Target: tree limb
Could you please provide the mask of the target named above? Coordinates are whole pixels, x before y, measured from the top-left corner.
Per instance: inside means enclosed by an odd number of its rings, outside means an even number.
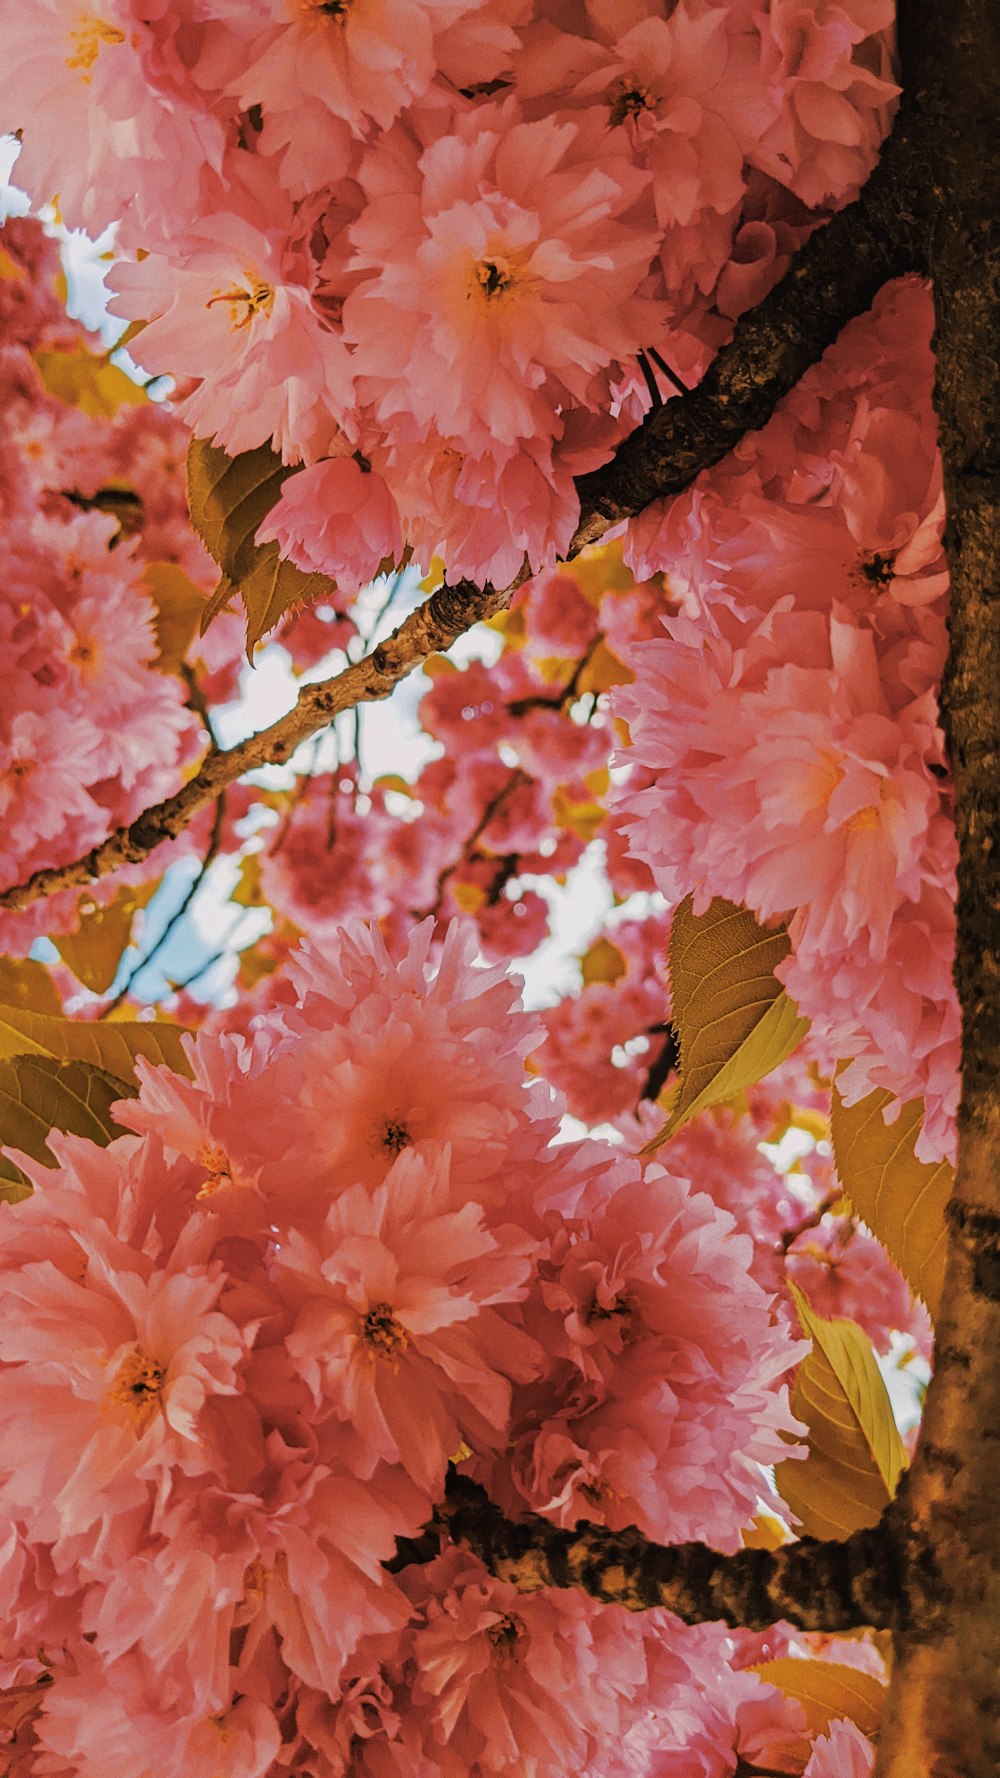
[[[804,1539],[775,1550],[748,1549],[727,1556],[695,1542],[669,1547],[653,1544],[634,1528],[619,1532],[581,1522],[573,1530],[558,1528],[535,1514],[508,1521],[479,1485],[462,1475],[452,1472],[438,1518],[453,1540],[467,1546],[496,1577],[528,1593],[548,1587],[578,1587],[602,1602],[621,1604],[633,1612],[664,1607],[689,1624],[718,1620],[757,1631],[783,1620],[805,1630],[835,1632],[866,1626],[891,1629],[899,1623],[905,1597],[896,1556],[895,1533],[889,1514],[876,1527],[858,1532],[842,1543]]]
[[[445,650],[473,624],[502,610],[520,579],[507,590],[479,589],[468,582],[442,587],[385,641],[333,678],[303,687],[293,708],[267,728],[228,749],[211,748],[198,772],[180,791],[151,807],[74,863],[36,870],[26,882],[0,893],[0,907],[18,912],[35,900],[68,888],[85,886],[125,864],[139,862],[164,841],[176,838],[199,809],[237,779],[263,765],[285,762],[302,741],[326,726],[339,714],[361,703],[386,698],[398,683],[431,654]]]
[[[735,326],[733,338],[717,355],[698,388],[653,409],[605,467],[577,480],[582,515],[566,556],[571,558],[620,520],[636,516],[655,499],[677,494],[771,416],[776,406],[852,318],[867,310],[884,281],[921,265],[919,213],[922,138],[910,130],[905,106],[878,165],[855,202],[813,233],[778,286]],[[197,775],[173,796],[154,806],[72,864],[36,870],[25,882],[0,893],[0,908],[19,912],[36,899],[89,884],[126,863],[134,863],[183,830],[198,809],[236,779],[265,764],[285,762],[299,744],[344,711],[385,697],[431,653],[447,649],[467,629],[504,608],[528,575],[524,569],[505,591],[465,583],[441,588],[384,642],[332,679],[304,687],[293,709],[271,726],[228,750],[211,749]]]
[[[905,1508],[905,1559],[918,1584],[911,1628],[898,1636],[876,1771],[883,1778],[994,1778],[1000,1767],[1000,1530],[997,1483],[1000,1436],[1000,435],[1000,144],[996,124],[1000,56],[1000,13],[995,0],[909,0],[899,8],[903,77],[921,109],[933,155],[926,184],[934,209],[928,249],[935,302],[936,395],[947,514],[945,542],[951,581],[950,649],[941,702],[955,783],[959,858],[955,981],[962,1010],[962,1095],[955,1189],[948,1213],[948,1259],[921,1435],[899,1504]]]
[[[869,308],[883,283],[923,265],[913,177],[921,156],[905,110],[859,198],[813,233],[776,287],[736,324],[732,340],[717,353],[697,388],[652,410],[603,467],[577,480],[582,514],[568,554],[598,540],[611,525],[636,515],[653,502],[682,492],[701,472],[721,460],[748,433],[765,425],[778,403],[832,344],[846,323]]]

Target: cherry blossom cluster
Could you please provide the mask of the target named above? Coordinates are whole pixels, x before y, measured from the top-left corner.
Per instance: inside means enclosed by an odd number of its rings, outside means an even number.
[[[377,918],[402,933],[414,919],[434,914],[441,932],[458,915],[473,916],[484,956],[492,960],[531,954],[548,932],[550,910],[543,883],[569,873],[604,826],[614,734],[603,693],[612,680],[630,677],[618,654],[639,634],[653,635],[665,600],[659,579],[638,588],[617,551],[599,553],[576,570],[541,575],[522,590],[503,622],[505,650],[491,666],[477,659],[462,667],[436,656],[424,668],[430,684],[420,703],[419,721],[437,753],[412,779],[396,773],[372,781],[361,760],[349,759],[333,771],[304,776],[271,813],[271,826],[261,834],[260,879],[266,898],[301,929],[323,934],[353,914]],[[646,868],[629,861],[621,883],[626,895],[636,872],[649,884]],[[280,637],[298,662],[297,619]]]
[[[330,573],[351,593],[406,542],[424,563],[439,552],[452,573],[507,584],[526,557],[537,571],[568,543],[579,512],[573,477],[600,464],[676,377],[694,380],[732,323],[778,276],[817,216],[850,200],[870,170],[897,92],[891,69],[892,0],[847,0],[835,7],[792,0],[627,0],[335,0],[192,0],[156,7],[124,0],[24,0],[7,25],[0,109],[24,135],[17,176],[39,203],[56,197],[66,223],[96,231],[117,220],[119,247],[131,257],[111,273],[117,314],[146,324],[131,348],[146,370],[180,378],[192,430],[237,453],[267,441],[302,472],[288,479],[266,529],[298,563]]]
[[[693,892],[696,911],[717,895],[748,905],[765,920],[789,918],[793,952],[778,972],[812,1027],[811,1043],[828,1072],[849,1061],[837,1084],[849,1103],[881,1086],[903,1101],[921,1097],[927,1106],[920,1151],[928,1158],[954,1154],[960,1021],[952,983],[956,841],[937,690],[946,650],[947,576],[941,540],[944,512],[932,406],[931,301],[918,280],[887,286],[870,316],[854,322],[764,427],[674,504],[653,506],[631,529],[629,547],[638,573],[665,572],[682,608],[664,619],[665,637],[639,641],[628,658],[637,678],[614,699],[642,774],[624,791],[620,809],[630,844],[670,903]]]
[[[0,396],[4,411],[4,439],[0,461],[0,660],[4,690],[0,734],[0,886],[22,881],[36,866],[71,861],[176,786],[181,766],[197,751],[198,731],[179,679],[156,671],[155,601],[143,575],[150,561],[168,561],[203,579],[211,568],[187,523],[182,478],[184,431],[178,420],[151,403],[124,407],[113,420],[68,403],[46,389],[40,368],[55,359],[71,369],[83,349],[82,329],[69,322],[54,290],[59,249],[32,220],[11,218],[3,230],[4,267],[0,283]],[[63,909],[2,921],[7,944],[25,950],[35,935],[72,921],[75,897]]]
[[[414,1545],[442,1496],[449,1460],[487,1477],[492,1492],[566,1523],[579,1516],[734,1548],[768,1486],[762,1469],[795,1439],[785,1376],[802,1352],[748,1271],[753,1246],[728,1215],[682,1177],[593,1141],[554,1144],[560,1106],[522,1067],[539,1034],[503,970],[476,965],[472,934],[453,924],[435,963],[431,921],[393,954],[361,924],[294,960],[284,1006],[261,1021],[252,1039],[204,1034],[190,1049],[193,1079],[145,1068],[141,1097],[118,1108],[136,1132],[107,1148],[57,1136],[58,1171],[34,1170],[36,1193],[0,1219],[0,1486],[5,1520],[3,1685],[26,1701],[14,1771],[53,1778],[255,1778],[285,1769],[316,1775],[510,1771],[555,1778],[570,1755],[581,1771],[618,1777],[699,1736],[711,1778],[729,1771],[740,1739],[801,1738],[802,1721],[758,1680],[729,1670],[724,1637],[559,1594],[524,1600],[454,1547],[427,1563]]]

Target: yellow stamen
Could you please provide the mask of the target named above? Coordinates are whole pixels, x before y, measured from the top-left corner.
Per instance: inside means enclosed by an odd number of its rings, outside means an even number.
[[[212,1196],[225,1185],[232,1184],[231,1165],[225,1152],[221,1147],[203,1143],[199,1149],[198,1161],[206,1170],[206,1178],[196,1195],[197,1199],[206,1199]]]
[[[124,1409],[137,1434],[143,1432],[155,1413],[166,1376],[166,1366],[150,1357],[137,1346],[121,1365],[107,1394],[106,1406]]]
[[[482,303],[491,304],[508,296],[517,281],[515,268],[504,255],[498,254],[477,261],[473,269],[470,293],[476,295]]]
[[[273,306],[275,293],[273,288],[254,274],[248,277],[249,288],[232,287],[228,290],[215,292],[205,305],[207,309],[219,303],[228,303],[230,311],[230,327],[234,331],[249,327],[258,314],[270,315]]]
[[[394,1316],[391,1304],[380,1302],[372,1307],[364,1316],[361,1326],[361,1336],[372,1358],[392,1362],[393,1368],[399,1368],[397,1355],[409,1346],[409,1336]]]
[[[83,78],[88,84],[92,77],[88,71],[93,67],[103,45],[117,46],[125,41],[125,34],[119,27],[109,24],[93,15],[82,14],[77,26],[68,33],[73,52],[65,59],[68,70],[81,72]]]

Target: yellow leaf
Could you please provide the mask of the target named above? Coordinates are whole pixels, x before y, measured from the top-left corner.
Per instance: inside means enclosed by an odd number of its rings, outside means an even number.
[[[433,594],[443,584],[446,570],[444,559],[436,555],[432,557],[426,573],[419,583],[420,590],[427,595]]]
[[[808,1426],[808,1454],[805,1460],[789,1460],[777,1466],[776,1481],[780,1494],[800,1521],[805,1534],[825,1539],[844,1540],[855,1530],[874,1525],[894,1495],[907,1460],[884,1383],[867,1336],[852,1320],[827,1320],[813,1312],[799,1289],[790,1283],[802,1329],[813,1342],[813,1350],[799,1367],[791,1401],[793,1413]]]
[[[86,1062],[60,1061],[42,1055],[20,1055],[0,1061],[0,1147],[17,1149],[44,1166],[53,1167],[56,1160],[46,1142],[51,1129],[77,1134],[103,1146],[125,1131],[111,1117],[110,1107],[118,1100],[135,1096],[136,1086]],[[9,1177],[13,1172],[24,1178],[14,1163],[4,1155],[4,1174],[17,1189],[15,1199],[27,1195],[31,1188]],[[0,1196],[11,1197],[11,1192],[0,1186]]]
[[[486,901],[486,892],[478,885],[471,882],[453,882],[450,886],[450,890],[453,900],[462,912],[472,914],[478,911]]]
[[[717,898],[703,915],[694,916],[690,895],[677,907],[672,921],[669,951],[672,1021],[679,1040],[679,1091],[665,1127],[646,1148],[650,1153],[700,1110],[725,1101],[764,1078],[792,1053],[808,1027],[772,972],[791,947],[784,926],[762,929],[751,912]]]
[[[134,1061],[141,1055],[155,1064],[165,1064],[175,1071],[190,1076],[191,1066],[181,1044],[185,1028],[166,1022],[85,1022],[0,1006],[0,1060],[25,1054],[45,1055],[58,1061],[73,1060],[86,1061],[130,1083],[137,1084]]]
[[[877,1736],[881,1725],[886,1687],[875,1675],[848,1664],[816,1659],[784,1657],[754,1665],[750,1670],[797,1702],[805,1714],[811,1740],[827,1731],[831,1722],[840,1718],[848,1718],[868,1737]]]
[[[893,1102],[890,1093],[878,1089],[853,1106],[846,1106],[835,1089],[832,1102],[831,1131],[837,1176],[855,1211],[882,1243],[913,1290],[923,1298],[932,1316],[938,1311],[943,1280],[946,1248],[945,1210],[953,1188],[954,1171],[948,1162],[926,1163],[918,1160],[914,1151],[923,1113],[922,1100],[912,1100],[902,1106],[895,1122],[887,1126],[882,1111]]]
[[[126,886],[120,889],[112,901],[101,907],[86,893],[78,902],[78,925],[75,932],[57,937],[53,941],[63,960],[81,983],[96,994],[103,994],[110,988],[116,976],[122,955],[129,942],[135,912],[147,904],[159,883],[155,881],[139,886]]]
[[[590,604],[597,607],[608,593],[620,594],[633,590],[635,585],[634,577],[623,561],[623,543],[621,539],[608,543],[602,543],[588,547],[570,563],[561,565],[560,572],[571,574],[580,591]]]
[[[0,1006],[7,1005],[27,1010],[60,1016],[62,1011],[61,1001],[47,969],[38,961],[0,956]]]
[[[580,959],[583,982],[587,986],[597,983],[613,983],[626,974],[628,965],[625,955],[613,942],[604,937],[597,939]]]
[[[17,262],[5,248],[0,245],[0,279],[24,283],[27,275],[25,268]]]
[[[563,787],[557,787],[550,800],[556,825],[572,832],[587,845],[594,837],[607,817],[607,809],[601,804],[591,799],[573,800]]]
[[[93,417],[112,418],[123,406],[144,404],[149,400],[145,392],[123,370],[81,347],[70,351],[56,350],[35,352],[34,358],[43,385],[49,394]]]
[[[415,788],[413,784],[397,773],[386,773],[376,778],[373,783],[373,788],[385,791],[392,791],[412,799],[415,794]]]
[[[440,654],[431,654],[422,662],[422,670],[426,677],[432,680],[456,674],[459,670],[456,664],[448,656]]]
[[[578,682],[579,695],[604,693],[615,685],[633,682],[634,674],[602,640],[597,645],[581,671]]]
[[[262,884],[262,856],[259,851],[248,855],[241,862],[238,883],[230,895],[230,900],[237,905],[245,907],[255,907],[266,905]]]
[[[175,563],[153,561],[145,566],[144,581],[155,606],[155,632],[159,651],[153,666],[163,674],[178,674],[188,648],[198,630],[206,604],[206,596]]]
[[[605,796],[610,788],[610,772],[606,766],[597,768],[584,774],[582,780],[587,789],[597,798]]]
[[[527,640],[527,631],[524,607],[520,604],[512,610],[502,610],[485,621],[486,625],[497,632],[503,637],[505,649],[519,650],[524,648]]]
[[[188,498],[191,522],[222,571],[220,586],[203,610],[202,631],[236,590],[240,594],[247,616],[247,656],[251,661],[255,645],[291,609],[306,600],[333,591],[333,581],[321,574],[307,574],[288,561],[281,560],[277,543],[256,545],[255,532],[278,500],[282,484],[294,470],[283,464],[267,444],[234,457],[201,439],[193,439],[188,452]]]
[[[750,1526],[745,1528],[741,1534],[744,1547],[775,1550],[790,1541],[790,1534],[786,1526],[774,1515],[765,1511],[759,1511]]]

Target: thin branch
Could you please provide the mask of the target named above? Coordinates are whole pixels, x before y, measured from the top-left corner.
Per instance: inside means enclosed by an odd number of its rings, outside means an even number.
[[[577,480],[582,515],[566,556],[599,539],[611,525],[636,515],[656,499],[675,495],[726,454],[749,431],[764,425],[776,406],[852,318],[866,310],[886,280],[924,266],[927,143],[920,136],[918,100],[915,132],[898,126],[857,200],[810,236],[777,288],[737,323],[731,342],[718,353],[698,388],[651,411],[606,466]],[[293,710],[264,730],[227,750],[212,749],[198,774],[176,794],[151,808],[72,864],[37,870],[27,881],[0,894],[0,908],[18,912],[38,898],[87,885],[124,864],[138,862],[184,829],[198,808],[239,777],[268,763],[284,763],[297,746],[343,711],[384,698],[431,653],[447,650],[472,625],[501,611],[529,574],[526,565],[506,591],[464,582],[440,588],[384,642],[332,679],[304,687]]]
[[[452,1471],[437,1519],[453,1540],[471,1549],[496,1577],[528,1593],[551,1587],[578,1587],[600,1601],[619,1604],[634,1612],[665,1607],[688,1624],[717,1621],[758,1631],[782,1620],[802,1629],[835,1632],[861,1627],[894,1628],[899,1624],[904,1602],[892,1524],[888,1515],[875,1527],[854,1533],[843,1542],[805,1538],[775,1550],[746,1549],[727,1556],[698,1543],[658,1546],[632,1527],[619,1533],[586,1522],[564,1530],[535,1515],[508,1521],[475,1481]]]
[[[216,801],[213,823],[209,841],[196,874],[178,906],[168,920],[150,949],[134,961],[119,992],[101,1008],[97,1018],[102,1020],[111,1016],[127,997],[136,979],[162,952],[169,939],[189,911],[201,889],[211,866],[218,854],[220,848],[227,803],[227,793],[222,791]]]
[[[211,749],[198,773],[181,790],[147,810],[74,863],[36,870],[26,882],[0,893],[0,907],[19,912],[35,900],[69,888],[85,886],[126,864],[139,862],[163,842],[177,838],[200,808],[240,777],[267,764],[284,763],[304,740],[358,703],[386,699],[397,684],[431,654],[444,651],[473,624],[499,612],[528,574],[524,571],[508,590],[480,589],[467,582],[440,588],[369,654],[328,680],[304,685],[293,708],[267,728],[228,749]]]

